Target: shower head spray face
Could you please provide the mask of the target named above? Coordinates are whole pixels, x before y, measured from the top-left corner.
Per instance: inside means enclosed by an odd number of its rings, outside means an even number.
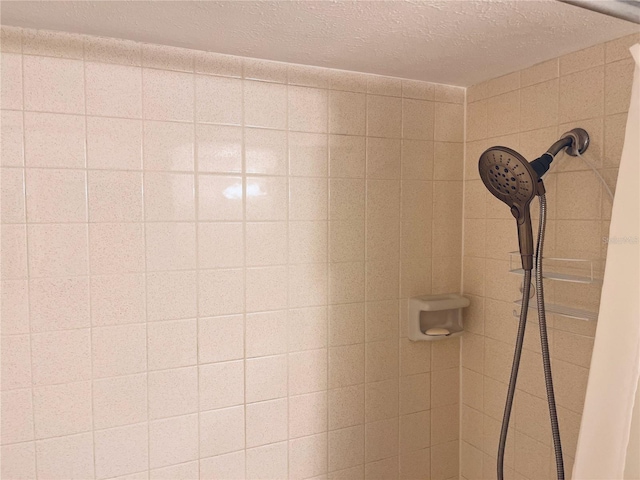
[[[533,239],[529,206],[539,189],[538,176],[524,157],[515,151],[506,147],[496,146],[488,149],[481,155],[478,166],[480,176],[485,186],[494,196],[508,205],[518,225],[518,233],[521,257],[524,269],[533,269]]]

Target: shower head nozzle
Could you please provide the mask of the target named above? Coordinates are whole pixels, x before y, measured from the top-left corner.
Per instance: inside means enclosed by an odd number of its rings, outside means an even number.
[[[496,146],[488,149],[480,157],[478,166],[480,176],[485,186],[494,196],[508,205],[518,225],[519,245],[524,270],[531,270],[533,266],[533,239],[529,206],[532,200],[542,187],[537,174],[526,159],[516,151],[503,146]]]

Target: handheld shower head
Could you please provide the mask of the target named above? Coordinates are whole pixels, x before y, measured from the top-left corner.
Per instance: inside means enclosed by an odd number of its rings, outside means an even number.
[[[519,244],[523,268],[530,271],[533,267],[533,239],[530,212],[530,204],[536,194],[543,193],[543,185],[539,180],[538,175],[524,157],[514,150],[500,146],[488,148],[480,157],[478,166],[480,176],[484,184],[491,193],[510,207],[512,215],[517,220]]]

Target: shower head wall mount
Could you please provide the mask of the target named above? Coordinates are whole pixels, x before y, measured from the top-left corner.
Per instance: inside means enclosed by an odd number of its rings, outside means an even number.
[[[528,270],[533,269],[533,238],[530,213],[530,203],[536,195],[543,195],[545,191],[542,177],[549,169],[554,158],[561,150],[565,149],[569,155],[575,156],[584,152],[589,146],[589,136],[587,132],[579,127],[567,132],[540,157],[530,163],[519,153],[509,148],[501,146],[495,146],[488,149],[480,156],[478,167],[480,176],[487,189],[497,198],[509,206],[512,214],[517,221],[519,245],[523,269]]]

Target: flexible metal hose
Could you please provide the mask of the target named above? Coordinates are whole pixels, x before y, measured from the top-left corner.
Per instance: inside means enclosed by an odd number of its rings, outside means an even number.
[[[509,423],[512,409],[523,344],[526,326],[531,280],[531,270],[524,270],[523,293],[520,317],[512,366],[509,384],[503,417],[499,445],[498,451],[497,468],[498,480],[504,480],[504,456]]]
[[[541,348],[545,381],[552,431],[558,480],[564,480],[564,470],[562,452],[555,400],[552,378],[547,332],[543,287],[542,267],[543,249],[546,221],[546,198],[543,193],[540,197],[540,218],[537,242],[536,259],[536,272],[535,276],[537,307],[539,322],[541,342]],[[514,398],[526,326],[531,282],[531,270],[525,270],[524,274],[521,309],[515,349],[505,407],[502,424],[498,451],[497,466],[498,480],[504,480],[504,457],[509,424]]]
[[[556,463],[557,476],[558,480],[564,480],[564,470],[562,450],[553,384],[547,333],[545,305],[544,304],[543,281],[542,266],[544,236],[546,225],[546,198],[543,193],[539,198],[540,208],[540,214],[535,267],[536,272],[535,277],[536,289],[537,309],[539,322],[541,345],[541,349],[547,397],[550,416]]]

